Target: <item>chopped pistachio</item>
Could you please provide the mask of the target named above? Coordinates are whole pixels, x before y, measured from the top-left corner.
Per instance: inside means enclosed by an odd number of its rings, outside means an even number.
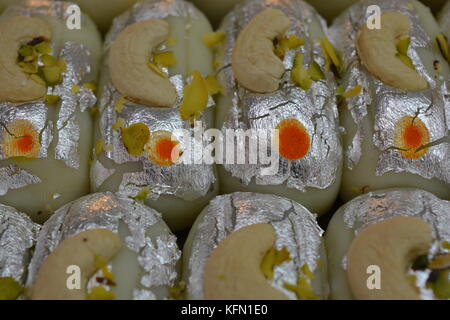
[[[338,87],[336,91],[336,94],[340,96],[341,96],[345,93],[345,89],[342,85]]]
[[[102,271],[104,277],[109,280],[109,281],[114,282],[115,278],[114,274],[109,270],[107,264],[99,255],[95,255],[95,264],[98,269]]]
[[[325,76],[321,68],[317,62],[313,61],[312,65],[309,67],[308,72],[309,75],[312,80],[315,81],[324,80],[325,78]]]
[[[440,50],[445,59],[450,62],[450,50],[449,45],[446,38],[443,34],[439,34],[436,38],[437,43]]]
[[[450,299],[450,269],[446,269],[448,270],[440,270],[438,273],[437,279],[436,280],[431,286],[435,295],[440,299],[445,300]]]
[[[442,243],[442,248],[449,250],[450,250],[450,243],[449,241],[445,241],[443,242]]]
[[[119,130],[125,127],[126,121],[125,123],[125,119],[124,119],[120,117],[119,117],[116,122],[112,125],[113,130]]]
[[[294,60],[294,64],[293,68],[291,72],[291,78],[294,83],[302,89],[306,91],[310,89],[312,82],[307,70],[304,68],[303,63],[303,55],[300,53],[296,53],[295,59]]]
[[[429,264],[428,267],[432,269],[443,269],[450,268],[450,253],[445,253],[447,254],[439,254],[435,256]]]
[[[22,45],[19,49],[19,55],[25,58],[26,57],[32,56],[34,55],[34,51],[32,46],[28,45]]]
[[[51,47],[45,42],[41,42],[37,44],[32,47],[39,53],[47,55],[51,53],[52,51]]]
[[[81,89],[79,85],[73,85],[71,91],[72,94],[77,94],[80,90]]]
[[[206,108],[208,103],[209,96],[208,89],[207,85],[200,72],[194,70],[192,82],[186,86],[183,91],[183,95],[184,97],[181,103],[179,110],[182,120],[191,120],[196,117],[200,115]]]
[[[47,94],[46,96],[45,94],[45,102],[49,104],[53,104],[51,105],[58,103],[60,101],[60,97],[56,95]]]
[[[42,63],[43,63],[45,67],[52,67],[58,65],[58,61],[53,56],[49,55],[44,55],[41,57]]]
[[[362,90],[363,87],[360,85],[358,85],[348,90],[342,94],[343,97],[348,99],[351,98],[352,98],[360,94]]]
[[[305,44],[305,41],[297,36],[292,34],[292,35],[282,37],[278,42],[274,50],[276,55],[281,59],[283,59],[285,55],[286,51],[295,49],[300,46]]]
[[[115,111],[120,113],[122,110],[124,106],[125,102],[125,97],[123,96],[121,96],[118,100],[114,107]]]
[[[144,149],[145,145],[146,145],[150,138],[150,131],[148,127],[143,123],[136,123],[126,128],[121,129],[121,134],[124,145],[130,155],[138,156],[143,154]]]
[[[61,80],[61,70],[59,66],[52,66],[50,67],[46,67],[42,68],[43,75],[44,79],[48,85],[52,86],[58,84]]]
[[[97,287],[93,287],[91,293],[90,293],[86,296],[86,300],[114,300],[117,298],[116,297],[115,293],[109,290],[108,290],[101,286],[95,286]]]
[[[172,300],[184,300],[185,298],[186,283],[184,281],[180,281],[177,286],[169,288],[169,293],[171,301]]]
[[[261,270],[266,278],[272,280],[274,276],[274,268],[282,264],[287,261],[291,261],[292,260],[290,256],[289,252],[285,246],[280,251],[275,248],[271,248],[265,255],[262,261],[261,266]]]
[[[223,41],[224,41],[226,36],[224,32],[211,32],[203,34],[202,38],[203,42],[206,46],[210,48]]]
[[[409,56],[401,54],[402,53],[397,53],[396,56],[399,59],[407,66],[412,69],[415,69],[414,65],[411,58]]]
[[[407,55],[407,54],[409,47],[411,39],[408,37],[404,37],[399,41],[397,42],[396,46],[398,53],[402,54],[403,55]]]
[[[95,92],[97,89],[97,84],[94,82],[87,82],[89,83],[84,83],[83,86],[84,88],[89,89]]]
[[[100,155],[104,150],[105,145],[105,141],[104,139],[101,139],[97,140],[97,141],[95,145],[95,151],[96,155]]]
[[[156,65],[163,67],[168,67],[176,64],[177,62],[175,55],[173,52],[161,52],[163,53],[156,54],[153,59]]]
[[[334,65],[338,70],[341,66],[341,61],[336,52],[333,46],[329,40],[328,38],[322,38],[320,41],[321,47],[327,62],[327,67],[330,71],[331,65]]]
[[[147,187],[139,191],[139,192],[134,198],[134,200],[143,202],[144,201],[148,198],[151,192],[151,190]]]
[[[63,73],[66,72],[67,72],[67,65],[65,60],[62,56],[58,61],[58,65]]]
[[[296,294],[297,299],[302,300],[319,300],[319,298],[314,292],[312,287],[311,276],[312,272],[310,272],[308,267],[303,266],[300,270],[300,275],[296,285],[285,283],[283,285],[284,288]],[[303,272],[306,271],[306,274]]]
[[[21,68],[22,71],[28,74],[37,74],[39,69],[37,64],[35,63],[19,62],[18,64]]]
[[[10,277],[0,277],[0,300],[16,300],[24,290],[24,289],[14,278]]]

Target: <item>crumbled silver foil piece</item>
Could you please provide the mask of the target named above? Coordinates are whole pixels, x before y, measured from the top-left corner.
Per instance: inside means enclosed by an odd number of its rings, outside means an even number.
[[[363,195],[353,200],[346,205],[345,204],[343,217],[345,223],[348,228],[353,229],[356,237],[363,230],[372,225],[390,218],[398,216],[411,216],[420,218],[427,222],[432,230],[432,235],[434,240],[431,245],[428,255],[431,258],[438,254],[449,253],[450,250],[443,248],[442,243],[450,240],[450,201],[445,201],[440,199],[428,192],[420,190],[408,189],[403,190],[373,192]],[[428,278],[427,273],[431,270],[419,271],[412,271],[411,269],[410,273],[417,276],[416,286],[420,289],[421,295],[423,299],[433,299],[433,292],[425,286]],[[346,267],[346,257],[343,261],[343,266]]]
[[[129,235],[122,241],[122,245],[127,247],[138,255],[138,262],[143,271],[139,286],[134,291],[134,297],[151,297],[153,291],[157,290],[159,286],[173,286],[178,276],[175,267],[181,255],[180,251],[177,246],[175,236],[162,234],[151,238],[148,233],[151,228],[162,220],[160,213],[136,201],[107,192],[88,195],[57,210],[43,226],[37,241],[35,252],[30,264],[27,283],[30,287],[36,279],[40,267],[52,251],[65,239],[87,230],[99,228],[108,229],[117,233],[120,225],[124,225],[128,229]],[[94,275],[88,283],[88,289],[96,284]]]
[[[223,84],[225,92],[232,102],[221,131],[229,129],[265,129],[274,130],[280,121],[290,118],[297,119],[303,124],[311,138],[311,146],[308,154],[302,159],[291,161],[280,157],[278,172],[273,175],[262,175],[261,170],[265,165],[249,163],[249,143],[236,142],[236,154],[246,154],[246,164],[225,164],[224,168],[233,176],[239,179],[245,184],[249,184],[253,177],[258,185],[278,185],[286,183],[288,187],[303,191],[308,187],[325,189],[334,183],[342,161],[342,148],[338,130],[338,114],[335,96],[336,84],[332,73],[326,70],[326,61],[320,46],[319,39],[312,39],[308,25],[311,21],[317,21],[326,37],[326,24],[311,6],[300,0],[269,0],[257,1],[251,0],[237,6],[223,21],[220,30],[226,33],[224,56],[218,68],[218,79]],[[305,44],[287,53],[284,59],[285,71],[280,89],[272,94],[255,94],[240,86],[235,80],[231,66],[232,53],[239,33],[253,17],[267,8],[274,8],[282,10],[292,22],[287,34],[293,34],[305,40]],[[324,80],[313,82],[311,90],[305,91],[297,87],[291,80],[291,71],[296,52],[302,52],[306,69],[315,61],[319,65],[327,78]],[[272,136],[267,136],[267,155],[275,151],[270,148]]]
[[[427,179],[436,178],[450,184],[450,157],[449,132],[450,125],[448,119],[450,107],[449,92],[450,84],[443,74],[437,75],[434,70],[427,69],[420,57],[420,53],[425,51],[433,55],[441,64],[446,64],[445,60],[436,52],[435,40],[428,35],[421,24],[417,10],[412,2],[405,0],[394,1],[384,0],[363,0],[354,5],[336,19],[330,29],[331,40],[342,54],[343,62],[343,82],[346,90],[353,88],[357,85],[364,87],[360,94],[347,100],[346,107],[358,127],[345,153],[345,165],[351,170],[359,163],[361,156],[361,150],[364,139],[372,139],[373,145],[382,152],[377,163],[375,174],[381,176],[388,172],[405,172],[418,175]],[[371,5],[378,5],[383,13],[393,11],[406,15],[411,20],[411,30],[410,34],[411,42],[408,52],[418,73],[429,82],[430,88],[423,91],[406,91],[387,86],[374,76],[362,65],[356,50],[356,41],[357,35],[363,24],[367,22],[369,15],[367,8]],[[400,148],[394,140],[397,122],[405,116],[418,117],[424,124],[429,132],[430,144],[426,154],[416,159],[405,158],[400,152]],[[364,122],[369,120],[374,132],[372,137],[364,128]]]
[[[79,168],[80,162],[78,150],[79,146],[80,130],[79,120],[77,114],[96,104],[96,98],[92,90],[82,87],[83,80],[92,70],[92,63],[89,50],[82,44],[73,42],[57,43],[52,43],[53,54],[57,58],[64,57],[67,67],[67,72],[63,74],[62,82],[54,87],[49,87],[47,94],[57,95],[61,98],[56,117],[48,110],[56,107],[46,104],[42,99],[38,101],[23,103],[0,102],[0,142],[12,133],[8,131],[10,127],[18,122],[30,124],[32,129],[39,135],[40,147],[37,158],[46,158],[53,153],[56,159],[61,160],[70,168]],[[6,9],[3,15],[10,16],[35,16],[40,15],[57,17],[63,21],[68,17],[67,9],[72,3],[46,0],[27,0]],[[78,93],[72,93],[73,85],[81,85]],[[0,149],[0,160],[6,160],[7,156]],[[23,181],[17,180],[14,184],[24,186]],[[56,149],[49,150],[50,146],[53,141]],[[14,178],[10,176],[8,181]],[[6,180],[1,180],[1,184]],[[7,188],[2,185],[2,189]]]
[[[268,223],[272,225],[276,232],[275,248],[279,250],[286,246],[293,261],[288,261],[274,268],[274,279],[271,283],[273,287],[281,291],[290,299],[296,299],[296,295],[282,287],[285,282],[296,285],[299,276],[299,269],[306,264],[313,273],[318,268],[317,263],[320,258],[321,237],[323,233],[316,221],[316,217],[302,206],[295,202],[278,196],[252,193],[236,193],[227,195],[219,196],[212,200],[202,213],[193,240],[186,273],[189,274],[186,288],[190,299],[204,299],[203,286],[204,269],[213,250],[229,235],[241,228],[260,223]]]
[[[18,282],[23,285],[26,279],[27,269],[29,262],[31,258],[32,250],[39,232],[40,226],[32,221],[29,217],[13,208],[6,206],[0,204],[0,278],[5,277],[12,277]]]
[[[205,196],[211,189],[215,181],[215,175],[213,166],[207,164],[190,161],[197,156],[191,152],[184,152],[178,163],[171,166],[163,167],[153,163],[145,156],[133,156],[128,153],[121,138],[120,131],[113,130],[112,126],[120,118],[124,120],[126,127],[138,122],[143,123],[153,132],[162,130],[171,132],[180,143],[181,150],[188,148],[192,150],[203,150],[209,142],[195,136],[190,121],[182,121],[179,112],[179,107],[183,97],[183,90],[186,84],[189,84],[191,79],[180,74],[171,75],[169,78],[176,89],[179,99],[173,107],[167,108],[156,108],[149,106],[137,104],[127,100],[119,113],[114,109],[121,96],[109,79],[109,69],[106,62],[103,70],[108,77],[102,86],[102,95],[99,106],[101,116],[99,122],[100,134],[106,145],[105,156],[119,165],[134,162],[138,162],[142,165],[138,172],[131,172],[124,175],[117,191],[122,195],[134,197],[145,188],[150,191],[149,198],[156,201],[160,195],[173,195],[189,201]],[[199,13],[191,3],[175,0],[151,0],[135,4],[131,9],[115,19],[112,27],[106,38],[104,47],[105,61],[107,61],[108,51],[116,37],[128,26],[140,21],[152,19],[162,19],[172,16],[183,17],[187,18],[186,29],[190,26],[190,20],[197,18]],[[203,128],[207,129],[206,119],[202,115],[197,121]],[[215,103],[210,96],[208,106],[212,107]],[[164,51],[167,47],[163,45],[156,51]],[[93,181],[99,181],[93,173]],[[189,137],[185,137],[185,133],[190,133]],[[206,113],[212,111],[207,109]]]
[[[14,164],[4,167],[0,167],[0,181],[2,182],[0,185],[0,196],[6,195],[9,190],[19,189],[24,187],[28,185],[40,183],[41,179],[38,177],[21,168]]]

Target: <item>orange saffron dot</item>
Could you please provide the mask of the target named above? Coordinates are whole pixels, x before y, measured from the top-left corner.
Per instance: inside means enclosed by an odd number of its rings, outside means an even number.
[[[180,154],[179,142],[172,137],[172,133],[167,131],[158,131],[151,133],[151,135],[147,150],[149,158],[152,162],[161,166],[170,166],[174,164],[178,161]]]
[[[285,119],[278,124],[276,129],[278,129],[278,150],[281,156],[289,160],[296,160],[304,158],[308,153],[310,149],[310,137],[306,129],[303,124],[299,121],[295,119]]]
[[[395,146],[399,149],[399,153],[406,158],[411,159],[417,159],[423,156],[428,152],[428,148],[420,148],[430,143],[430,138],[429,131],[423,121],[416,117],[408,116],[404,116],[396,123],[394,136],[394,140]]]
[[[30,134],[24,134],[24,136],[17,139],[16,143],[17,145],[18,150],[23,153],[26,153],[32,150],[34,144],[33,139]]]
[[[40,150],[39,132],[34,127],[30,121],[22,119],[18,119],[11,122],[6,125],[7,130],[2,134],[1,145],[2,151],[6,158],[22,157],[29,158],[37,158],[39,154]]]
[[[157,143],[157,152],[159,156],[162,160],[171,160],[174,149],[178,144],[175,142],[167,139],[163,139]]]

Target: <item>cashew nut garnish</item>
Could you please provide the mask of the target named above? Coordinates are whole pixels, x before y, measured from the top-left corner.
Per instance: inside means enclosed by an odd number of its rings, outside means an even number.
[[[165,77],[149,66],[152,51],[168,39],[169,35],[169,24],[163,20],[146,20],[131,25],[125,28],[118,36],[112,45],[109,58],[109,64],[112,83],[121,94],[132,101],[154,107],[168,107],[174,104],[177,99],[177,94],[175,88],[166,76]]]
[[[429,249],[432,238],[431,230],[428,224],[422,219],[415,217],[400,216],[391,218],[367,227],[353,241],[347,255],[348,260],[347,275],[351,289],[356,299],[366,300],[370,299],[381,300],[413,300],[420,299],[419,291],[407,277],[407,271],[417,257],[426,253]],[[370,290],[367,285],[368,276],[367,268],[372,265],[380,267],[381,279],[381,289]]]
[[[237,39],[232,56],[232,67],[235,78],[240,85],[251,91],[258,93],[268,93],[276,91],[279,87],[280,81],[285,69],[283,63],[274,51],[274,39],[284,34],[290,28],[290,20],[282,11],[275,9],[266,9],[251,19],[247,26],[242,30]]]
[[[0,41],[2,49],[0,51],[0,101],[21,102],[26,102],[36,100],[42,98],[46,93],[47,88],[45,83],[39,83],[33,80],[30,75],[24,72],[18,64],[18,53],[21,46],[34,39],[40,37],[50,40],[52,36],[52,31],[50,26],[46,21],[30,17],[18,16],[5,21],[0,24]]]
[[[40,268],[36,281],[32,289],[32,300],[83,300],[87,297],[86,289],[86,285],[89,278],[97,271],[96,256],[105,261],[111,260],[121,247],[121,241],[118,235],[107,229],[91,229],[66,239],[49,255]],[[68,289],[67,282],[69,276],[66,272],[68,267],[72,265],[78,266],[81,271],[81,289]]]
[[[271,286],[261,270],[261,264],[265,255],[274,245],[276,236],[274,228],[269,224],[265,223],[261,223],[242,228],[234,232],[222,241],[212,253],[205,268],[204,281],[204,298],[210,300],[225,299],[230,300],[234,299],[239,300],[267,300],[278,299],[287,300],[288,298],[280,291]]]
[[[404,90],[424,90],[428,88],[428,83],[416,70],[411,68],[397,57],[397,42],[403,38],[408,36],[411,28],[410,22],[408,17],[397,12],[388,12],[381,15],[381,29],[369,29],[366,24],[361,28],[357,41],[357,51],[363,65],[374,75],[387,85]]]

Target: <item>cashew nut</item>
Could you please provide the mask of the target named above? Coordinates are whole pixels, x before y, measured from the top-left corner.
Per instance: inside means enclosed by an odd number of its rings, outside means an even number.
[[[265,223],[261,223],[242,228],[230,235],[220,243],[218,247],[214,250],[209,259],[205,269],[204,280],[204,298],[208,300],[218,300],[222,299],[233,300],[269,300],[278,299],[287,300],[288,298],[281,292],[272,287],[261,271],[261,263],[267,251],[273,247],[275,242],[275,229],[269,224]]]
[[[95,261],[96,255],[105,261],[109,261],[120,249],[121,245],[121,241],[118,235],[107,229],[92,229],[80,233],[64,240],[48,257],[41,266],[35,283],[32,292],[32,300],[84,300],[86,297],[86,285],[89,278],[96,272],[97,268]],[[70,274],[66,274],[67,268],[72,265],[78,266],[81,271],[81,289],[68,289],[67,285],[67,281]]]
[[[31,79],[29,75],[21,70],[18,64],[18,53],[21,46],[36,38],[41,37],[50,40],[52,36],[52,31],[50,26],[46,21],[30,17],[18,16],[5,21],[0,24],[0,41],[1,45],[0,56],[0,101],[21,102],[26,102],[36,100],[42,98],[46,93],[47,89],[45,83],[39,83]]]
[[[401,216],[388,219],[370,226],[362,231],[353,241],[347,255],[348,260],[347,275],[351,289],[356,299],[369,300],[413,300],[420,299],[419,292],[407,277],[407,271],[414,259],[428,251],[432,239],[431,230],[428,224],[422,218]],[[368,279],[367,268],[372,265],[380,267],[381,277],[381,289],[369,290],[367,283]]]
[[[276,37],[280,36],[288,30],[290,26],[290,20],[283,12],[277,9],[266,9],[251,19],[247,26],[242,30],[237,39],[232,56],[232,69],[237,82],[248,90],[258,93],[268,93],[276,91],[279,87],[280,80],[285,70],[283,63],[275,53],[273,42]]]
[[[169,24],[163,20],[146,20],[131,25],[124,29],[118,36],[112,45],[109,58],[109,64],[112,83],[121,94],[127,98],[138,103],[148,105],[154,107],[168,107],[174,104],[177,99],[177,94],[175,88],[168,79],[149,67],[151,52],[158,46],[168,39],[169,35]]]
[[[366,24],[362,27],[357,40],[357,48],[358,54],[364,66],[374,75],[386,84],[393,87],[405,90],[425,90],[428,86],[427,82],[416,70],[409,67],[402,60],[397,57],[397,49],[396,44],[403,36],[408,36],[411,28],[410,22],[408,17],[397,12],[388,12],[381,15],[381,29],[369,29]]]

